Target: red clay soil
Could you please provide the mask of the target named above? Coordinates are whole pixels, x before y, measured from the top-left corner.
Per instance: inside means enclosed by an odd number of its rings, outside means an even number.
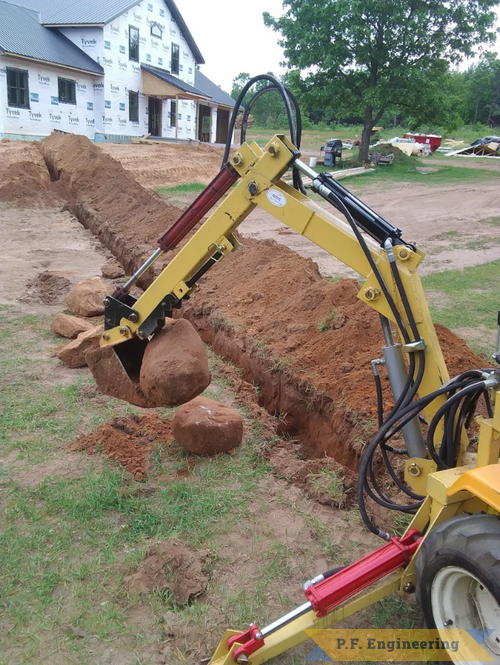
[[[259,403],[279,420],[281,431],[300,441],[307,456],[320,457],[327,455],[355,469],[365,443],[375,427],[376,414],[375,393],[370,360],[380,357],[383,341],[378,315],[355,298],[360,285],[352,279],[332,283],[322,278],[315,263],[272,241],[259,241],[247,239],[242,251],[235,252],[211,270],[200,282],[199,287],[180,313],[195,325],[203,339],[214,347],[215,351],[243,369],[243,379],[259,385]],[[53,177],[63,181],[70,197],[70,209],[114,254],[130,273],[139,266],[143,258],[156,248],[156,239],[180,214],[179,210],[162,202],[135,182],[119,164],[83,137],[53,135],[42,141],[41,148]],[[469,368],[484,366],[484,361],[473,354],[462,340],[440,326],[438,332],[452,375]],[[144,276],[143,285],[148,285],[155,275],[152,271]],[[384,390],[389,395],[388,382],[384,377]]]
[[[0,201],[9,202],[19,206],[53,207],[59,206],[64,202],[52,184],[43,159],[35,143],[31,142],[4,143],[0,145]]]
[[[160,445],[172,442],[171,430],[169,421],[160,419],[156,412],[141,416],[134,414],[123,417],[117,417],[102,425],[93,433],[80,436],[69,448],[75,451],[85,451],[90,454],[100,453],[111,459],[116,459],[138,480],[142,480],[147,476],[148,468],[148,459],[151,452]]]
[[[128,275],[149,256],[158,239],[182,213],[178,208],[166,204],[152,192],[145,189],[120,164],[83,136],[52,134],[39,144],[52,180],[58,182],[60,189],[65,191],[68,209],[88,228],[118,257]]]

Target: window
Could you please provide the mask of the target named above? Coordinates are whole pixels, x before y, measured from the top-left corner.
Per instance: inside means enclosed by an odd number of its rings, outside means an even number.
[[[178,75],[179,73],[179,45],[172,43],[171,48],[171,73]]]
[[[139,92],[129,91],[129,120],[133,122],[139,122]]]
[[[76,104],[76,81],[63,78],[58,78],[58,84],[59,102],[61,103]]]
[[[7,67],[7,74],[8,106],[23,108],[29,108],[28,72],[29,71]]]
[[[162,26],[158,23],[151,23],[151,28],[150,32],[151,36],[161,40],[162,38]]]
[[[139,62],[139,29],[133,26],[129,26],[129,60],[136,61],[134,62]]]
[[[177,107],[176,102],[175,100],[171,100],[171,104],[170,123],[170,127],[176,127],[177,125]]]

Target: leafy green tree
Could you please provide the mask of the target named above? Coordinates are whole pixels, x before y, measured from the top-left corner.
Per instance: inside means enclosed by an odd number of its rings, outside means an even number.
[[[500,118],[500,60],[494,53],[488,52],[482,55],[480,62],[470,68],[464,75],[465,90],[467,109],[467,121],[473,123],[480,122],[491,126],[499,124]]]
[[[284,129],[288,124],[285,108],[280,94],[276,91],[270,91],[257,99],[251,109],[251,113],[257,126],[275,129]],[[243,72],[233,79],[231,96],[236,100],[245,85],[247,84],[252,77],[247,72]],[[254,94],[270,85],[269,81],[259,81],[246,94],[243,100],[243,106],[246,107],[254,95]],[[276,77],[286,86],[288,85],[285,77]],[[271,71],[267,73],[274,76]]]
[[[264,12],[264,23],[282,34],[280,41],[289,66],[301,72],[300,87],[314,107],[334,108],[337,115],[360,115],[364,122],[360,151],[360,161],[367,161],[371,132],[389,108],[411,109],[414,117],[432,117],[430,86],[444,74],[447,65],[473,53],[474,46],[494,39],[495,7],[499,0],[284,0],[285,13],[278,19]]]

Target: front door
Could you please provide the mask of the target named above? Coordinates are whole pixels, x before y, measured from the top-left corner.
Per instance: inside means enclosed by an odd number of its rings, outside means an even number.
[[[161,100],[155,97],[148,97],[148,116],[149,120],[148,127],[149,134],[155,136],[161,136]]]

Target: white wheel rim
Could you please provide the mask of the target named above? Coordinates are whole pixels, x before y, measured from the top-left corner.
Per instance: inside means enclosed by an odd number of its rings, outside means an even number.
[[[432,612],[437,629],[444,634],[442,639],[446,639],[445,634],[446,628],[467,629],[497,629],[480,645],[500,664],[500,606],[484,583],[471,573],[458,566],[443,567],[436,575],[431,585],[431,602]],[[476,660],[477,652],[474,658],[474,654],[467,655],[467,661],[453,661],[461,665]]]

